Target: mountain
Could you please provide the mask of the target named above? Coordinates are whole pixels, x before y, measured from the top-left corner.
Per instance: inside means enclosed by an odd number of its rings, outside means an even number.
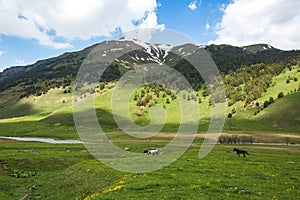
[[[177,94],[188,101],[197,101],[204,112],[201,119],[205,123],[210,116],[208,107],[215,105],[210,96],[208,90],[201,77],[194,67],[184,59],[193,51],[197,57],[199,52],[206,50],[211,56],[221,72],[224,79],[228,108],[227,113],[232,119],[226,123],[228,130],[253,130],[257,121],[263,124],[264,118],[259,118],[261,114],[271,109],[269,116],[275,113],[276,105],[282,105],[277,100],[277,95],[282,91],[286,99],[290,94],[299,92],[300,68],[299,70],[300,51],[285,51],[263,44],[253,45],[245,47],[236,47],[229,45],[211,45],[207,46],[191,44],[185,44],[177,46],[144,43],[135,39],[122,38],[118,40],[105,41],[76,52],[68,52],[56,57],[39,61],[32,65],[11,67],[0,73],[0,126],[12,134],[15,132],[14,127],[21,127],[18,117],[25,117],[26,131],[20,129],[16,132],[24,134],[36,132],[42,136],[43,133],[35,129],[41,123],[44,127],[52,126],[54,137],[59,133],[67,137],[74,131],[71,109],[73,82],[81,65],[93,49],[97,48],[98,55],[108,59],[112,56],[119,55],[106,70],[101,78],[101,82],[95,91],[87,91],[87,93],[96,93],[99,100],[106,107],[96,110],[108,130],[116,129],[108,104],[115,82],[126,72],[147,63],[165,64],[175,69],[186,78],[195,90],[197,95],[184,91],[178,94],[168,88],[157,85],[150,85],[135,92],[130,103],[133,119],[139,124],[148,124],[148,112],[151,106],[157,103],[162,105],[172,113],[170,121],[165,131],[175,130],[177,126],[178,114],[175,109],[168,109],[174,107]],[[278,130],[269,123],[268,127],[261,125],[263,130]],[[295,101],[289,99],[284,103],[295,108]],[[298,130],[293,123],[290,127],[283,127],[288,131]],[[122,54],[128,47],[136,50]],[[11,120],[15,123],[5,122],[1,123],[1,119]],[[203,131],[207,124],[199,128]],[[31,120],[38,120],[31,124]],[[63,123],[63,126],[54,125]],[[267,108],[269,104],[273,105]]]
[[[187,53],[189,45],[199,48],[205,48],[210,54],[221,72],[226,73],[233,71],[243,66],[248,66],[254,64],[261,63],[270,64],[280,62],[288,61],[295,57],[300,55],[300,51],[283,51],[264,44],[252,45],[245,47],[236,47],[228,45],[214,45],[204,46],[191,44],[187,44],[174,47],[167,45],[145,43],[134,39],[122,38],[119,40],[106,41],[94,45],[77,52],[68,53],[52,58],[39,61],[34,64],[25,66],[17,66],[6,69],[0,73],[0,92],[9,88],[14,87],[20,84],[26,87],[38,83],[44,83],[48,86],[38,89],[45,93],[49,88],[60,85],[68,85],[74,78],[80,66],[90,51],[98,45],[105,49],[102,54],[103,57],[110,52],[121,51],[117,48],[111,48],[117,45],[130,46],[135,46],[138,50],[130,52],[116,59],[114,63],[117,67],[103,79],[107,81],[116,79],[120,76],[120,72],[145,63],[152,63],[165,64],[176,69],[176,65],[182,65],[183,56]],[[181,57],[172,52],[182,55]],[[190,73],[195,73],[191,69]]]
[[[242,46],[243,50],[248,52],[249,53],[255,53],[263,51],[272,50],[279,50],[277,49],[276,49],[273,47],[267,44],[255,44],[253,45],[243,46],[243,48]]]
[[[77,52],[68,52],[56,57],[38,61],[34,64],[25,66],[17,66],[6,69],[0,73],[0,93],[10,89],[12,92],[11,98],[20,98],[27,97],[31,95],[39,96],[48,92],[51,88],[64,87],[68,87],[67,92],[71,91],[71,86],[82,63],[93,49],[97,48],[97,54],[103,58],[107,59],[114,55],[118,55],[102,75],[100,82],[108,82],[118,80],[125,72],[141,65],[149,63],[164,64],[175,69],[187,79],[194,89],[199,90],[204,87],[202,78],[198,72],[185,58],[191,54],[200,57],[203,49],[207,51],[214,61],[222,74],[230,76],[225,82],[234,87],[243,84],[251,88],[251,83],[249,86],[245,83],[250,81],[248,76],[255,77],[261,75],[250,73],[248,71],[265,70],[268,81],[263,81],[261,85],[270,84],[270,77],[277,75],[286,67],[297,64],[300,57],[300,51],[285,51],[277,49],[266,44],[259,44],[242,47],[237,47],[229,45],[209,45],[209,46],[190,44],[185,44],[177,46],[147,43],[131,38],[122,38],[117,40],[104,41]],[[260,92],[247,92],[249,102],[259,97],[266,88],[265,86],[261,86]],[[232,73],[239,69],[240,74],[238,78]],[[259,65],[255,68],[243,69],[246,66],[251,66],[253,65]],[[237,98],[235,94],[228,97],[235,98],[234,103],[242,97]],[[3,101],[3,98],[0,102],[4,103],[10,98]],[[270,64],[272,69],[267,69]],[[127,49],[128,53],[122,53]]]

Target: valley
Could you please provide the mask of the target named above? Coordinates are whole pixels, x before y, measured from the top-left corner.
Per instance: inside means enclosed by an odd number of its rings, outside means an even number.
[[[199,158],[198,154],[209,126],[213,108],[219,104],[218,100],[213,99],[203,79],[187,61],[183,58],[189,54],[190,44],[174,47],[167,45],[152,45],[133,40],[122,39],[104,42],[99,45],[108,49],[100,53],[104,58],[121,49],[111,48],[118,44],[135,46],[139,49],[123,55],[111,63],[92,90],[86,82],[81,85],[89,89],[74,98],[75,89],[74,82],[78,70],[86,57],[95,45],[78,52],[66,53],[60,56],[40,61],[32,65],[8,69],[0,74],[0,137],[44,138],[62,140],[80,140],[73,118],[73,101],[83,101],[95,98],[94,110],[98,121],[109,140],[121,149],[130,148],[130,152],[141,153],[146,149],[162,148],[174,138],[181,124],[180,100],[186,104],[195,103],[200,114],[199,123],[195,137],[189,149],[177,160],[165,168],[150,173],[131,173],[121,172],[108,167],[95,159],[86,149],[83,144],[52,144],[29,141],[17,141],[0,138],[0,162],[2,169],[0,173],[0,199],[37,199],[124,199],[128,198],[153,199],[300,199],[299,189],[300,117],[300,51],[282,51],[265,44],[261,44],[242,47],[235,47],[228,45],[192,46],[193,49],[205,49],[219,68],[224,84],[226,95],[226,109],[224,127],[217,144],[205,158]],[[125,73],[154,62],[158,66],[165,64],[182,74],[189,82],[193,90],[178,90],[159,84],[145,84],[138,87],[132,92],[128,101],[128,116],[118,116],[130,120],[143,128],[151,123],[151,110],[157,106],[163,109],[166,114],[165,122],[155,121],[154,126],[162,126],[161,131],[151,138],[139,138],[131,136],[122,131],[116,122],[112,110],[112,98],[118,87],[119,80]],[[245,158],[239,158],[232,150],[235,146],[251,153]],[[169,155],[161,154],[162,158]]]

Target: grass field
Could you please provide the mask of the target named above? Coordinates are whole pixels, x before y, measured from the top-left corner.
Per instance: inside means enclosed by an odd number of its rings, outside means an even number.
[[[198,158],[199,145],[195,144],[179,159],[167,167],[151,173],[131,174],[120,172],[109,168],[95,160],[85,149],[82,145],[55,145],[29,142],[25,143],[6,140],[0,140],[1,145],[0,154],[1,163],[9,168],[8,172],[2,169],[0,173],[0,199],[19,199],[27,194],[29,199],[117,199],[292,199],[300,199],[300,179],[299,175],[300,161],[300,148],[289,146],[234,145],[217,145],[209,155],[202,159]],[[231,151],[233,147],[245,149],[251,154],[245,158],[240,158]],[[141,152],[147,145],[146,140],[129,144],[136,151]],[[124,140],[120,143],[115,142],[120,146],[124,146]],[[163,154],[160,156],[169,156]]]

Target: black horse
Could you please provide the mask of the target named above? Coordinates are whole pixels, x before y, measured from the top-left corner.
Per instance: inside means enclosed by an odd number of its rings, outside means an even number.
[[[240,154],[243,154],[244,158],[245,158],[246,153],[247,155],[251,155],[246,151],[244,150],[240,150],[236,148],[234,148],[233,151],[235,151],[240,158]]]

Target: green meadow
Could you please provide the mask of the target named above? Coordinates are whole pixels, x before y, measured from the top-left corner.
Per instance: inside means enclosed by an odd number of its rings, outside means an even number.
[[[1,145],[0,156],[2,170],[0,174],[0,199],[20,199],[27,195],[27,199],[138,199],[292,199],[300,199],[300,183],[299,170],[300,164],[299,147],[288,146],[240,145],[216,145],[209,155],[201,159],[198,156],[200,145],[195,142],[183,156],[167,167],[150,173],[131,174],[117,171],[102,164],[93,158],[85,149],[83,145],[66,145],[25,142],[19,142],[8,140],[0,140]],[[149,143],[142,141],[129,144],[134,151],[141,152]],[[232,151],[233,147],[245,149],[251,154],[245,157],[239,157]],[[122,143],[114,142],[120,146],[125,146],[123,139]],[[9,169],[4,171],[4,166]],[[163,154],[160,156],[169,156]]]

